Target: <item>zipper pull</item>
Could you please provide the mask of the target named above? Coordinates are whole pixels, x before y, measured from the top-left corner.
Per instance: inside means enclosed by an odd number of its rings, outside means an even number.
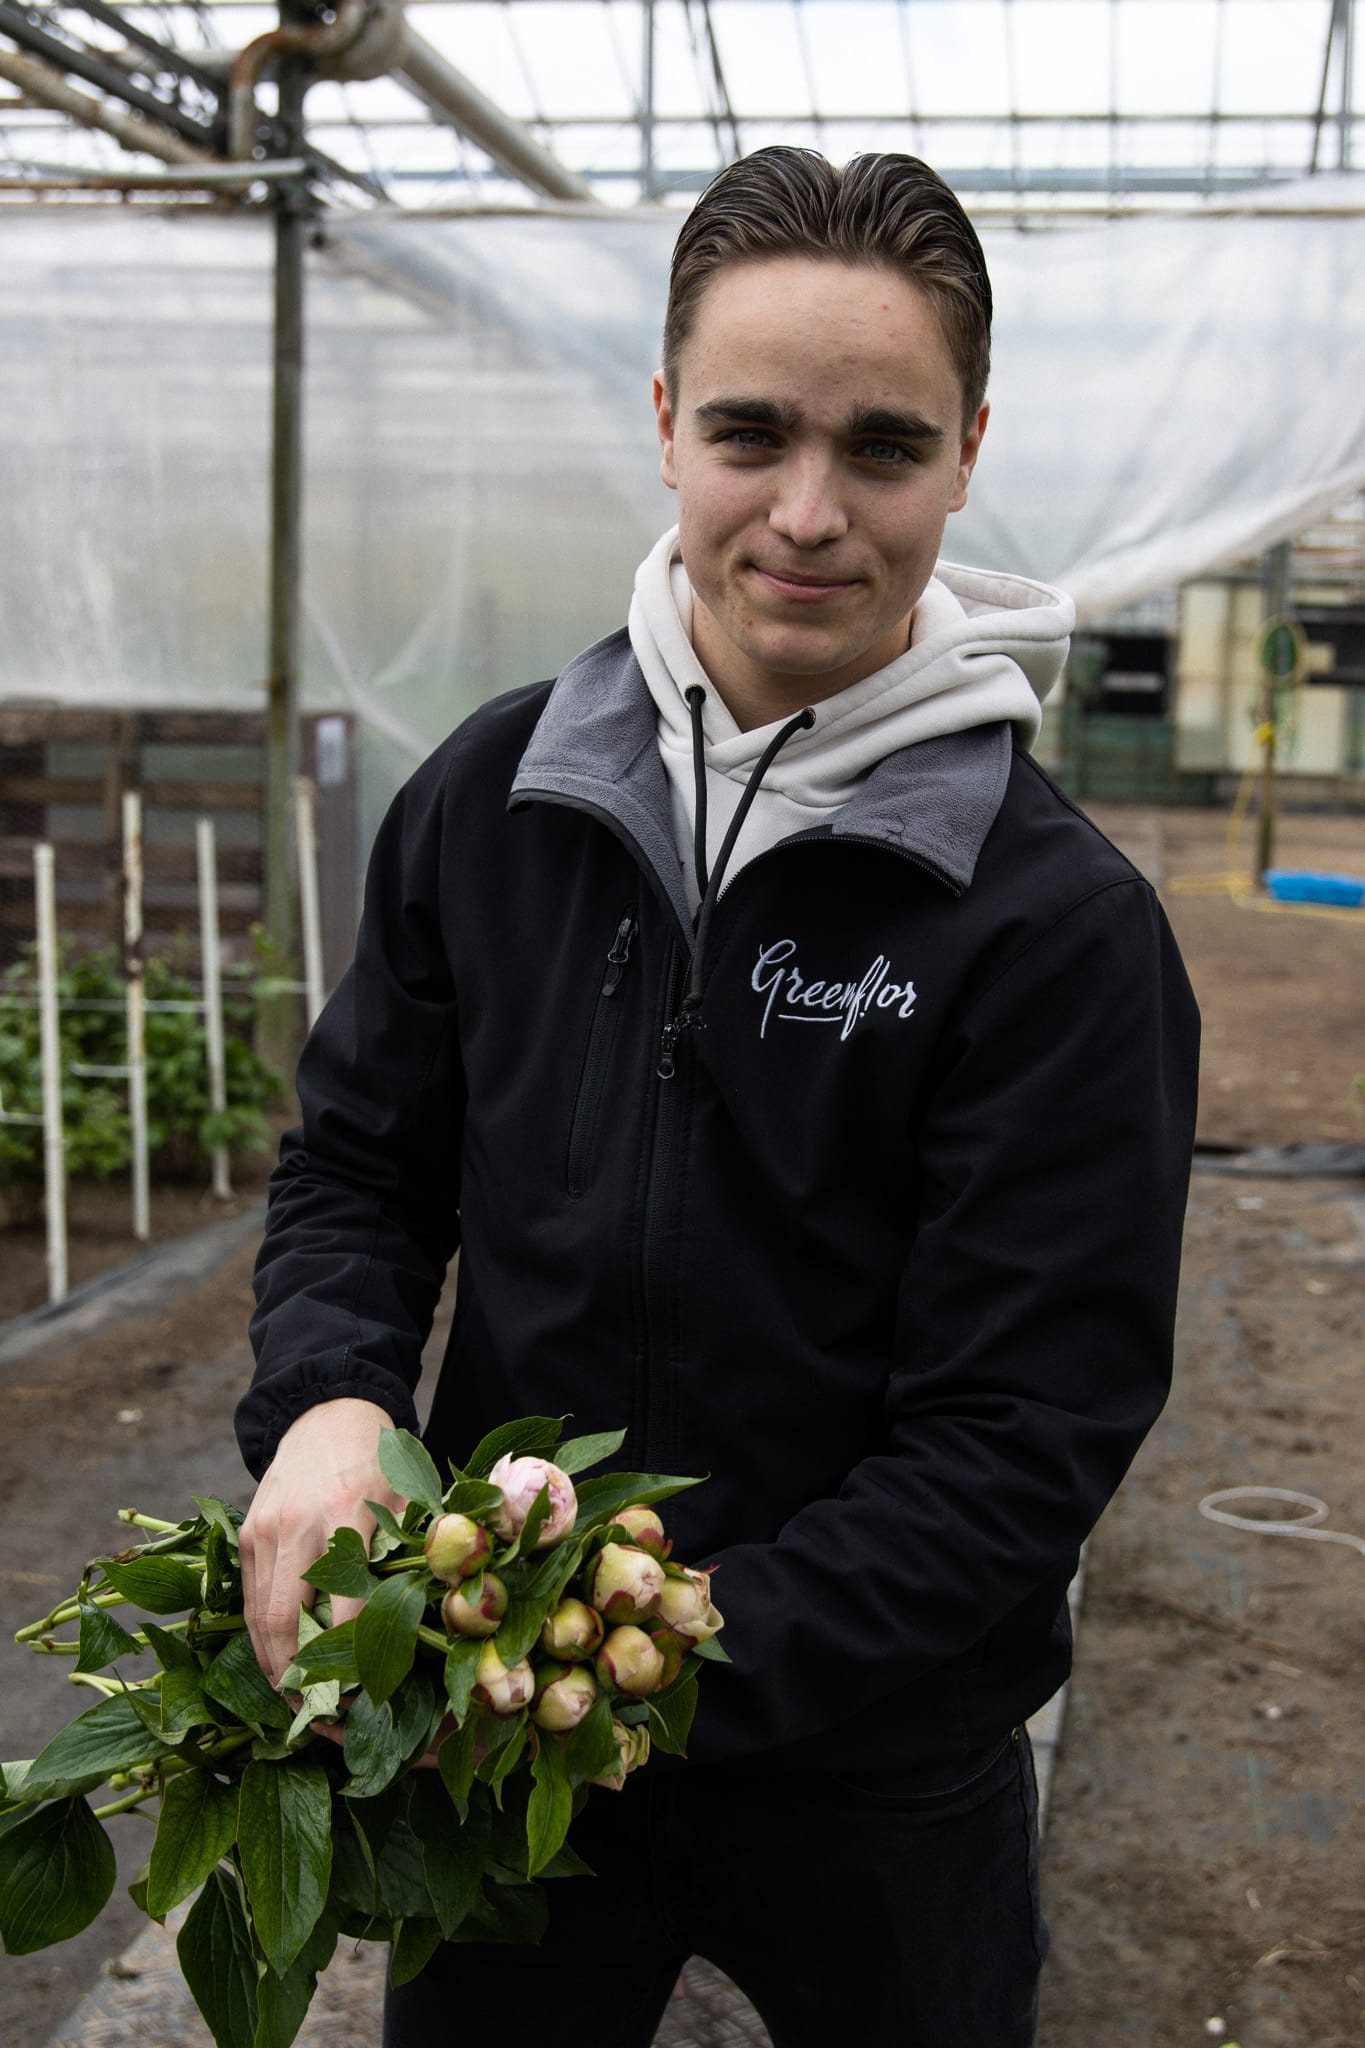
[[[665,1026],[662,1034],[660,1058],[656,1070],[658,1077],[664,1081],[673,1078],[676,1071],[674,1048],[680,1036],[695,1023],[697,1005],[686,998],[675,1017]]]
[[[627,916],[620,921],[610,950],[607,956],[607,972],[601,990],[602,996],[611,996],[616,990],[629,957],[630,947],[637,928],[633,917]]]

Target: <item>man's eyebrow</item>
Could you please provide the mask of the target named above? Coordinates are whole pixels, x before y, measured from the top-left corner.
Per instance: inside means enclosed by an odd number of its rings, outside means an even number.
[[[791,431],[799,424],[800,415],[795,408],[781,406],[771,401],[739,395],[732,397],[721,397],[704,403],[695,409],[694,418],[697,424],[704,427],[742,421],[748,425]]]
[[[894,408],[874,407],[854,412],[847,422],[847,432],[850,439],[880,438],[912,441],[922,444],[940,445],[946,440],[944,429],[914,412],[903,412]]]
[[[880,438],[902,440],[925,446],[940,446],[946,438],[944,429],[915,412],[884,406],[857,409],[848,417],[844,431],[849,440]],[[781,405],[767,399],[741,396],[715,398],[696,407],[693,417],[698,427],[705,428],[737,423],[789,433],[801,427],[801,414],[797,408]]]

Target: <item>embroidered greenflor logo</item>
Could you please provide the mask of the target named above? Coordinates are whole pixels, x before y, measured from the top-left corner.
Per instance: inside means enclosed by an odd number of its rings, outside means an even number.
[[[769,1022],[819,1023],[838,1026],[841,1039],[846,1040],[873,1009],[894,1011],[900,1018],[909,1018],[917,1002],[914,982],[891,980],[889,959],[879,954],[857,983],[806,979],[795,964],[797,942],[787,938],[760,949],[751,977],[751,988],[765,1000],[759,1036],[765,1039]]]

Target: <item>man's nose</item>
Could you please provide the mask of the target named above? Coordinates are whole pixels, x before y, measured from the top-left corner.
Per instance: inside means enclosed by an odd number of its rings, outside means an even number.
[[[809,548],[840,537],[848,530],[848,518],[839,492],[833,463],[815,451],[795,451],[781,467],[768,521],[776,530],[798,547]]]

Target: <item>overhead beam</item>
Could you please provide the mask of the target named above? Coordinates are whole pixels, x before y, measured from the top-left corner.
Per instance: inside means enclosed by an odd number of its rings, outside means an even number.
[[[508,115],[410,26],[402,62],[393,74],[422,101],[439,121],[457,128],[505,170],[537,192],[550,198],[593,203],[596,197],[588,183],[540,144],[524,125]]]
[[[214,127],[186,112],[178,103],[164,99],[136,83],[121,66],[102,56],[49,34],[10,0],[0,0],[0,30],[21,48],[60,72],[74,75],[178,134],[182,139],[210,153],[215,139]]]
[[[125,148],[175,165],[217,169],[217,161],[205,150],[197,149],[158,121],[150,122],[100,101],[71,85],[55,67],[22,52],[0,50],[0,77],[19,87],[28,98],[87,127],[108,134]]]

